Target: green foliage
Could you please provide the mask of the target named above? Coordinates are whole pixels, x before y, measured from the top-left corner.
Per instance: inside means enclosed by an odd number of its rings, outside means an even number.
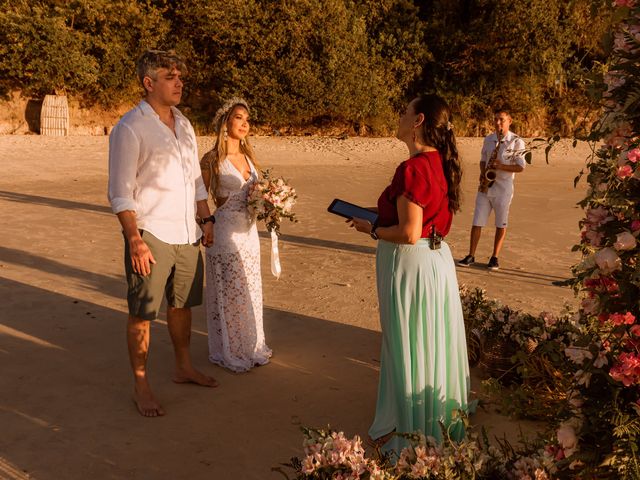
[[[244,96],[255,108],[261,121],[276,124],[304,124],[320,120],[350,122],[385,123],[392,116],[409,83],[417,76],[419,61],[426,55],[424,47],[415,55],[406,47],[420,44],[421,36],[419,29],[414,33],[402,28],[402,21],[416,22],[415,9],[406,1],[389,0],[375,6],[347,0],[326,0],[321,9],[313,0],[298,0],[290,2],[265,2],[239,0],[217,1],[191,0],[180,3],[173,13],[178,37],[183,39],[179,46],[189,59],[195,73],[189,102],[196,107],[201,105],[211,114],[225,98],[234,95]],[[387,15],[396,20],[387,25]]]
[[[155,45],[160,37],[166,34],[168,27],[162,23],[161,10],[145,2],[129,2],[125,0],[77,0],[68,2],[10,0],[0,13],[0,78],[0,90],[5,93],[13,89],[21,89],[23,94],[36,96],[53,93],[64,93],[80,96],[89,103],[99,102],[105,104],[130,99],[137,90],[134,69],[136,57],[147,48]]]
[[[524,2],[514,2],[507,0],[437,0],[423,4],[421,15],[432,26],[427,31],[427,41],[434,55],[433,61],[426,66],[423,76],[424,85],[443,93],[457,109],[468,131],[478,135],[488,128],[493,108],[507,104],[515,118],[514,126],[518,131],[530,133],[538,128],[542,134],[547,124],[552,131],[572,132],[580,123],[589,104],[584,83],[584,70],[603,57],[603,53],[597,42],[609,23],[609,9],[600,7],[596,16],[591,15],[589,2],[581,1],[564,2],[544,0],[531,0]],[[605,7],[604,0],[593,2]]]
[[[134,73],[135,60],[147,48],[175,49],[186,57],[189,69],[183,106],[198,126],[207,126],[219,105],[231,95],[243,95],[255,108],[257,122],[277,126],[323,125],[336,123],[353,126],[360,134],[369,131],[388,133],[407,99],[420,92],[435,91],[445,96],[455,108],[457,134],[483,135],[490,126],[492,108],[501,102],[510,104],[518,133],[571,132],[589,120],[592,103],[587,94],[591,84],[583,72],[606,57],[597,39],[609,27],[610,8],[607,0],[529,0],[523,3],[506,0],[435,0],[427,3],[414,0],[229,0],[93,0],[0,0],[0,94],[21,89],[24,95],[38,96],[59,91],[78,97],[86,104],[112,105],[137,100],[140,92]]]

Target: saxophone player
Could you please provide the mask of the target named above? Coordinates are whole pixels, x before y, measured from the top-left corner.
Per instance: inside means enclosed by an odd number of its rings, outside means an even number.
[[[509,210],[514,190],[513,185],[515,174],[523,171],[526,164],[524,157],[525,143],[521,138],[509,130],[512,120],[507,108],[501,108],[494,111],[494,120],[495,132],[485,137],[481,154],[480,167],[480,184],[476,198],[475,211],[470,236],[469,253],[465,258],[459,261],[458,265],[467,267],[475,263],[475,253],[484,227],[492,210],[495,214],[495,224],[496,228],[492,255],[487,266],[491,270],[499,269],[498,258],[505,239]],[[495,176],[485,173],[490,170],[495,170]]]

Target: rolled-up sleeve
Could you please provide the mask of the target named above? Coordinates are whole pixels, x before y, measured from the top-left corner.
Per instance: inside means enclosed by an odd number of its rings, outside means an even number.
[[[204,184],[203,180],[202,175],[198,175],[195,181],[195,200],[197,201],[208,200],[208,193]]]
[[[525,154],[525,147],[526,149],[525,143],[521,138],[517,138],[514,143],[514,163],[520,166],[524,169],[526,166],[526,162],[524,154]]]
[[[127,210],[136,211],[136,205],[133,194],[136,186],[136,179],[137,167],[140,149],[140,144],[139,140],[133,131],[126,124],[119,124],[112,130],[109,141],[109,168],[108,197],[112,210],[115,214]]]

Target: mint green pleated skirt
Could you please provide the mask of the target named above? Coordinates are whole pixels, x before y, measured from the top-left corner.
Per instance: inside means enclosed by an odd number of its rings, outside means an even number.
[[[454,409],[467,411],[470,380],[463,316],[454,262],[448,245],[443,241],[440,249],[430,250],[428,239],[421,239],[414,245],[400,245],[379,240],[376,259],[377,282],[382,338],[379,385],[375,419],[369,431],[370,438],[377,439],[391,432],[408,433],[419,431],[440,441],[442,436],[438,421],[448,427],[452,439],[457,440],[464,438],[464,426],[460,420],[451,420]],[[397,453],[409,443],[395,434],[383,447],[383,451],[393,450]]]

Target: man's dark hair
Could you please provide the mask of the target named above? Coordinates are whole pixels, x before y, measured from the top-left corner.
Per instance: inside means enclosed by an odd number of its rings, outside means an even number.
[[[139,81],[144,86],[143,80],[147,76],[155,80],[157,79],[157,71],[161,68],[165,68],[169,70],[175,69],[179,70],[182,74],[186,74],[186,66],[184,60],[172,50],[167,51],[157,50],[148,50],[140,57],[137,63],[136,70]]]

